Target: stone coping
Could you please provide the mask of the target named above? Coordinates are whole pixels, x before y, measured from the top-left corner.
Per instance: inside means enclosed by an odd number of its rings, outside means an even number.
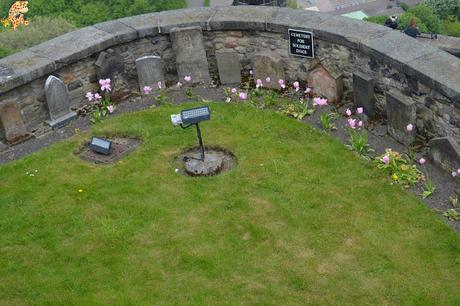
[[[113,46],[148,36],[167,34],[175,27],[199,26],[205,31],[223,31],[227,30],[262,31],[287,34],[288,28],[312,31],[317,39],[339,44],[361,52],[379,60],[418,80],[443,94],[456,105],[460,105],[460,59],[446,52],[386,27],[338,16],[333,16],[325,13],[285,8],[245,6],[235,7],[214,7],[185,9],[146,14],[100,23],[70,32],[0,60],[0,94],[8,91],[51,73],[60,68],[78,61]]]

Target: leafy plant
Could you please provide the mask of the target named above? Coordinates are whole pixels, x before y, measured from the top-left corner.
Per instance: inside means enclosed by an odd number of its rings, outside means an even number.
[[[460,213],[458,212],[454,209],[450,209],[446,211],[442,214],[450,220],[459,221],[460,219]]]
[[[332,122],[335,117],[335,114],[331,113],[323,113],[320,117],[320,121],[324,130],[331,130],[336,129],[336,126]]]
[[[360,155],[367,158],[369,153],[374,151],[370,146],[368,143],[368,134],[366,130],[361,130],[349,128],[347,128],[349,136],[350,145],[348,147],[359,154]]]
[[[386,172],[395,182],[400,183],[405,187],[411,186],[425,179],[423,173],[414,165],[410,163],[410,162],[403,158],[401,154],[391,149],[386,149],[386,152],[374,160],[378,168]]]
[[[458,205],[459,200],[457,195],[455,194],[449,197],[449,201],[452,206],[452,207],[457,208],[459,207],[459,203]]]
[[[436,189],[435,185],[434,184],[431,180],[428,180],[425,185],[425,189],[422,194],[423,199],[425,199],[433,194]]]

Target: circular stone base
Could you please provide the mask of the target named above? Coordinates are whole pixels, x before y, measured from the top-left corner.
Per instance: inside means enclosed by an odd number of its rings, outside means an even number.
[[[205,175],[203,176],[209,175],[213,175],[220,171],[223,165],[223,160],[218,154],[214,153],[206,153],[204,161],[199,160],[202,154],[191,154],[191,156],[185,157],[185,165],[184,163],[185,171],[190,175],[199,175],[197,176]]]
[[[228,150],[218,147],[205,147],[205,157],[204,161],[201,161],[201,151],[197,146],[183,151],[180,155],[175,158],[173,165],[178,173],[188,176],[212,176],[233,168],[237,163],[236,157]]]

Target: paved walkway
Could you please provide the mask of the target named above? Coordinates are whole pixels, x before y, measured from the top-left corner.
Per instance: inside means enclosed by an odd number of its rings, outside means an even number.
[[[204,0],[187,0],[187,7],[191,8],[192,7],[200,7],[204,6]]]

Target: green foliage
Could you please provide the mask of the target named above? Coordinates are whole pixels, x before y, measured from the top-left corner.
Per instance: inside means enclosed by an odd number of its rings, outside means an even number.
[[[336,115],[333,113],[323,113],[322,115],[321,113],[320,120],[321,124],[324,130],[329,131],[329,130],[336,129],[336,126],[334,125],[333,120],[334,120]]]
[[[442,34],[448,35],[449,36],[460,37],[460,21],[456,21],[458,20],[454,17],[456,16],[451,16],[442,22],[442,30],[443,28]]]
[[[431,7],[427,6],[428,5],[419,4],[409,9],[407,13],[411,14],[419,19],[421,22],[426,28],[428,32],[435,33],[439,33],[440,31],[441,23],[439,18],[434,12]],[[404,16],[406,13],[402,15]],[[421,31],[424,32],[426,31]]]
[[[13,53],[33,46],[68,32],[76,29],[76,26],[62,18],[37,17],[30,20],[30,24],[27,26],[21,26],[14,30],[11,27],[0,32],[0,57],[3,57]]]
[[[73,1],[59,0],[33,0],[29,2],[29,11],[25,16],[30,19],[36,16],[47,16],[52,18],[61,17],[66,19],[79,27],[81,27],[108,20],[129,16],[165,10],[182,8],[186,7],[186,0],[77,0]],[[0,5],[0,16],[6,16],[10,5],[15,1],[6,1]]]
[[[92,109],[90,121],[93,123],[98,123],[105,119],[109,114],[109,106],[113,106],[109,98],[105,98],[101,100],[100,101],[93,104],[93,109]]]
[[[424,0],[424,2],[423,3],[430,7],[440,18],[444,19],[449,15],[457,15],[458,18],[460,18],[460,1],[458,0]]]
[[[374,161],[377,165],[378,168],[386,172],[392,179],[394,181],[401,184],[406,187],[411,186],[420,181],[424,180],[424,176],[420,170],[418,170],[416,166],[412,164],[407,160],[403,158],[401,154],[397,152],[390,149],[386,149],[386,153],[382,155],[377,157]],[[386,162],[384,157],[388,157],[388,162]]]
[[[388,16],[384,15],[379,15],[377,16],[372,16],[364,18],[363,20],[366,21],[382,25],[384,25],[385,22],[388,18]]]
[[[454,209],[450,209],[446,211],[445,211],[443,215],[449,219],[449,220],[458,221],[460,220],[460,213],[458,212]]]
[[[374,151],[370,146],[368,143],[368,134],[366,130],[365,129],[359,130],[357,129],[347,128],[349,136],[349,141],[350,143],[349,148],[367,159],[370,152]]]
[[[425,199],[433,194],[436,189],[435,185],[434,184],[431,180],[428,180],[425,185],[425,189],[422,194],[423,199]]]

